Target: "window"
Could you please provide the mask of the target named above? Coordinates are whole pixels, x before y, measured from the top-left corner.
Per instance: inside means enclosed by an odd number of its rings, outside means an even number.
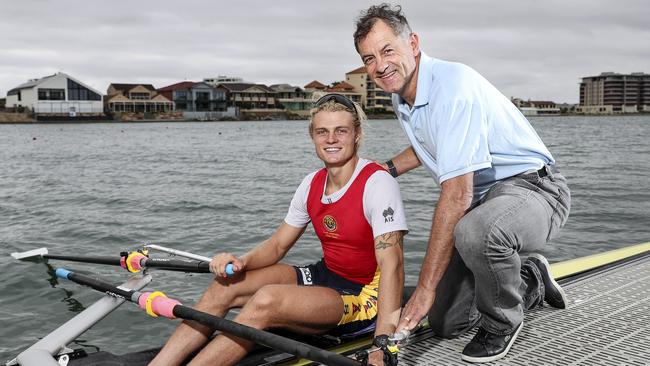
[[[150,94],[148,93],[130,93],[130,99],[139,100],[146,100],[150,99]]]
[[[63,89],[38,89],[38,100],[65,100],[65,90]]]
[[[82,100],[97,101],[101,101],[101,97],[100,95],[85,87],[69,79],[68,80],[68,100]]]

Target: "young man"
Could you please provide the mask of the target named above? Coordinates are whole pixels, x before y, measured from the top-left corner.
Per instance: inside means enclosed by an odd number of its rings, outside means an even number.
[[[411,144],[406,150],[384,164],[394,177],[422,165],[430,172],[441,189],[432,222],[431,234],[416,290],[403,310],[398,330],[413,328],[429,311],[429,322],[440,336],[451,337],[461,334],[478,323],[480,327],[475,337],[463,350],[462,359],[472,362],[488,362],[505,356],[523,326],[523,311],[545,300],[552,306],[562,308],[566,306],[565,294],[550,275],[548,262],[538,253],[522,261],[518,252],[539,250],[565,223],[569,213],[570,195],[565,179],[556,168],[555,160],[527,120],[508,99],[478,73],[465,65],[432,58],[420,51],[420,39],[410,28],[400,8],[382,4],[368,9],[358,18],[354,41],[368,74],[379,87],[392,94],[394,111]]]
[[[261,329],[270,328],[285,328],[296,332],[311,334],[332,331],[339,333],[355,332],[376,323],[375,336],[394,334],[399,318],[404,278],[402,242],[407,229],[400,192],[396,181],[379,165],[358,157],[357,152],[362,135],[363,110],[346,97],[338,94],[327,94],[318,100],[312,112],[309,130],[318,157],[323,161],[325,168],[306,176],[296,191],[286,217],[272,236],[241,257],[226,252],[215,256],[209,265],[216,278],[196,306],[200,310],[223,317],[233,307],[242,307],[236,322]],[[151,365],[179,365],[196,350],[204,347],[191,361],[191,365],[231,365],[243,358],[252,346],[251,342],[226,334],[221,334],[205,345],[213,330],[187,320],[179,326]],[[301,236],[310,220],[322,244],[323,260],[307,266],[291,266],[279,262]],[[372,352],[369,359],[371,364],[383,365],[382,352]],[[228,263],[233,264],[236,275],[230,278],[226,276],[225,269]]]

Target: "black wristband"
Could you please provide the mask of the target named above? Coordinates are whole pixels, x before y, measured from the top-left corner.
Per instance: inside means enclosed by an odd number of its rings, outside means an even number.
[[[373,341],[373,345],[379,348],[384,348],[388,345],[389,337],[389,336],[385,334],[381,334],[374,337]]]
[[[389,160],[384,163],[387,165],[390,174],[394,177],[398,177],[398,173],[396,168],[392,160]]]

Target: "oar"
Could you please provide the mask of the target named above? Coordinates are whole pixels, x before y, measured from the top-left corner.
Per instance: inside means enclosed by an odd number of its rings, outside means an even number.
[[[136,303],[150,315],[156,317],[160,315],[172,319],[178,318],[195,321],[213,328],[256,343],[320,363],[337,366],[362,366],[362,363],[347,357],[284,337],[244,325],[222,318],[211,315],[183,305],[179,301],[168,298],[161,292],[143,292],[123,289],[101,280],[60,268],[56,270],[57,277],[68,279],[79,284],[87,286],[112,296]]]
[[[21,260],[33,258],[38,258],[70,261],[97,264],[121,266],[131,272],[138,272],[145,268],[156,268],[166,270],[199,273],[210,273],[209,262],[202,261],[194,262],[165,258],[150,258],[139,252],[123,253],[122,257],[96,256],[83,256],[59,255],[49,254],[47,248],[41,248],[21,253],[11,253],[11,256]]]

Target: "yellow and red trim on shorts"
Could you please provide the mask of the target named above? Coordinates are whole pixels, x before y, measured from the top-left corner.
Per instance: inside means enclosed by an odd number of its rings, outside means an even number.
[[[341,319],[338,324],[339,325],[351,323],[357,321],[371,320],[375,318],[378,312],[377,303],[380,274],[379,268],[377,268],[373,279],[369,284],[365,285],[357,295],[341,295],[344,305],[344,311]]]

